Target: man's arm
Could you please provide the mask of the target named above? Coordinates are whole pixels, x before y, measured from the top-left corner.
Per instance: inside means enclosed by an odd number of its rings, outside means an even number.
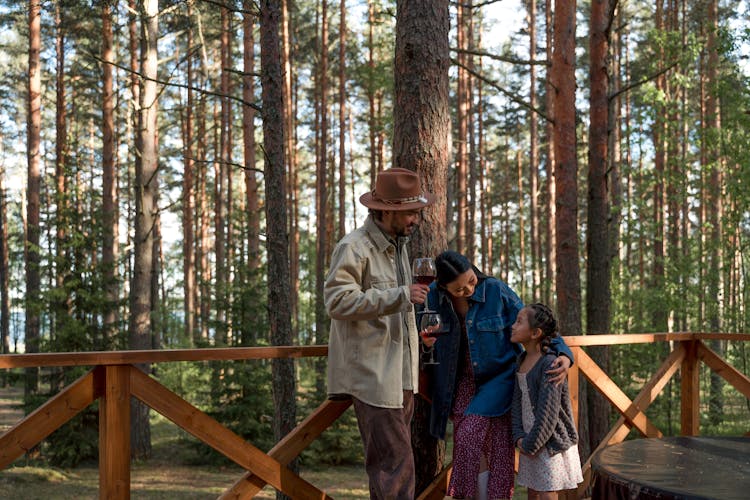
[[[378,288],[378,283],[374,283],[372,287],[364,289],[363,285],[365,278],[366,260],[355,252],[350,244],[338,244],[332,256],[331,267],[324,286],[324,299],[327,312],[331,318],[345,320],[366,320],[375,319],[381,316],[410,310],[411,306],[409,285]]]

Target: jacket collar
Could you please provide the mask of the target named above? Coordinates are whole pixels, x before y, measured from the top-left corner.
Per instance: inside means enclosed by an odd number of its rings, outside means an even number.
[[[368,215],[364,224],[364,228],[375,245],[380,252],[383,252],[391,246],[403,246],[409,241],[409,237],[398,237],[394,238],[384,232],[376,223],[372,215]]]
[[[485,303],[486,284],[487,278],[480,278],[478,275],[478,282],[476,286],[473,294],[470,299],[475,302]]]

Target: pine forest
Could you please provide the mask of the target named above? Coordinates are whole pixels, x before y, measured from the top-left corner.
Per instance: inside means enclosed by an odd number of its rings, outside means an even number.
[[[373,187],[377,173],[392,166],[417,170],[439,201],[424,212],[410,254],[434,256],[446,247],[468,255],[480,269],[507,282],[524,301],[553,304],[564,335],[682,332],[749,333],[750,325],[750,3],[746,0],[373,0],[0,0],[0,326],[1,354],[222,347],[327,345],[330,320],[323,305],[323,284],[335,243],[368,216],[358,197]],[[325,397],[325,357],[266,361],[164,363],[142,368],[246,439],[269,448]],[[706,433],[746,433],[750,401],[706,369],[701,372],[701,424]],[[669,343],[586,349],[622,388],[647,377],[668,353]],[[71,466],[96,457],[96,410],[84,412],[46,440],[39,453],[51,463]],[[20,384],[26,414],[87,370],[85,366],[53,369],[0,370],[0,385]],[[302,454],[301,462],[362,463],[356,420],[350,414]],[[581,395],[582,455],[594,450],[616,414],[594,391]],[[679,384],[668,387],[647,413],[668,433],[679,432]],[[149,458],[151,443],[148,406],[134,404],[132,457]],[[745,375],[750,373],[746,342],[713,341],[710,347]],[[205,462],[221,460],[212,450],[195,445]]]

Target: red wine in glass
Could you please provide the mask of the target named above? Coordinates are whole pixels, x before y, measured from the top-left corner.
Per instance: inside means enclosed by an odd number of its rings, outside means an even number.
[[[439,313],[432,311],[425,311],[420,322],[420,335],[423,337],[436,337],[447,332],[443,330],[443,323]],[[430,358],[423,363],[427,365],[439,364],[435,359],[434,352],[434,345],[427,348],[423,344],[423,352],[428,353]]]
[[[436,279],[436,275],[415,275],[414,277],[414,281],[419,284],[422,284],[428,286]]]
[[[414,259],[412,267],[412,273],[415,283],[417,283],[429,286],[436,278],[436,267],[433,259],[428,257]]]

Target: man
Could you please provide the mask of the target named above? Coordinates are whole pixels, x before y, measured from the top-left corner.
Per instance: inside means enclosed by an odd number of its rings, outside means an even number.
[[[324,289],[326,310],[332,319],[329,344],[328,391],[331,398],[351,397],[363,442],[371,497],[382,499],[413,499],[415,491],[415,474],[410,435],[410,423],[413,411],[413,392],[417,389],[418,366],[418,337],[414,314],[414,304],[423,304],[429,289],[426,285],[413,284],[406,242],[419,220],[421,210],[434,202],[434,195],[422,191],[418,174],[407,169],[391,168],[378,174],[374,190],[361,196],[359,201],[371,211],[363,226],[346,235],[336,246]]]

